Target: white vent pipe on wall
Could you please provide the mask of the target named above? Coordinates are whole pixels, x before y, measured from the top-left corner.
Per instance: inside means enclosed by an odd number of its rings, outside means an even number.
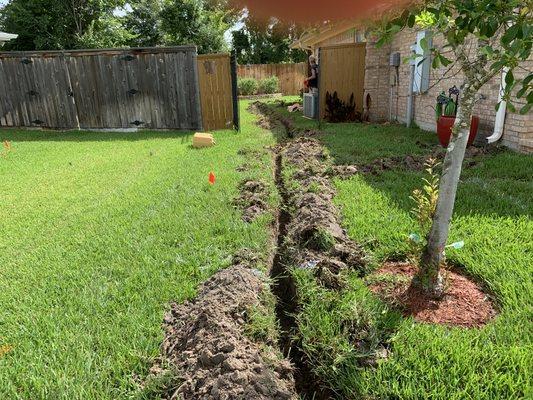
[[[509,70],[506,66],[502,72],[501,76],[500,91],[498,101],[500,104],[499,108],[496,114],[494,129],[493,134],[487,138],[488,144],[494,143],[501,139],[503,135],[504,130],[507,107],[507,103],[503,97],[505,92],[506,86],[506,77]]]

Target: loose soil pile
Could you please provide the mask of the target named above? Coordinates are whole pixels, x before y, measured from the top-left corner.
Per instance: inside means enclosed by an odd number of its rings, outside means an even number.
[[[268,209],[268,200],[269,194],[267,186],[263,181],[245,180],[239,186],[240,194],[233,202],[236,207],[242,210],[242,219],[246,222],[250,223],[256,219],[259,216],[265,213]]]
[[[266,399],[296,399],[295,386],[290,363],[282,359],[266,346],[254,342],[243,334],[248,311],[253,307],[261,307],[260,300],[261,292],[269,289],[261,272],[250,268],[245,260],[240,263],[216,274],[201,287],[198,297],[193,301],[182,304],[173,304],[164,321],[165,337],[162,347],[162,358],[175,369],[183,379],[181,386],[168,397],[172,399]]]
[[[411,155],[382,158],[377,159],[369,163],[357,166],[352,166],[352,168],[357,168],[360,172],[368,174],[378,175],[384,171],[401,169],[409,171],[421,171],[425,169],[426,162],[430,159],[443,160],[447,150],[439,146],[432,149],[428,154],[413,156]],[[495,153],[502,150],[496,147],[489,147],[481,148],[472,146],[466,149],[464,167],[469,168],[476,166],[484,155]],[[348,169],[348,166],[343,167]]]
[[[477,283],[455,270],[446,270],[444,274],[447,289],[444,296],[437,300],[426,295],[419,289],[409,284],[417,271],[416,267],[408,263],[394,262],[387,263],[370,278],[370,289],[388,303],[402,310],[405,316],[413,316],[415,320],[421,322],[466,327],[480,327],[486,324],[496,315],[496,311],[489,297]]]
[[[335,191],[328,177],[330,169],[331,162],[324,148],[316,139],[301,137],[287,143],[280,151],[280,156],[285,168],[293,172],[290,176],[290,182],[285,182],[283,188],[287,205],[293,212],[287,227],[287,233],[285,241],[286,258],[303,268],[312,269],[319,281],[327,287],[333,289],[337,289],[343,286],[342,272],[349,269],[363,271],[367,261],[363,249],[353,241],[349,239],[346,232],[341,226],[339,213],[333,203]]]
[[[410,155],[379,158],[368,163],[357,165],[341,165],[333,167],[333,175],[343,179],[347,179],[359,173],[378,175],[385,171],[400,169],[412,171],[421,171],[425,169],[426,162],[431,158],[439,160],[443,160],[447,150],[439,146],[434,146],[420,142],[416,142],[418,146],[427,149],[427,154],[421,155]],[[257,111],[261,113],[262,117],[259,124],[266,129],[271,129],[273,125],[280,124],[284,127],[289,138],[302,137],[312,137],[318,135],[327,135],[327,133],[318,131],[311,129],[304,129],[297,127],[293,120],[280,114],[275,108],[260,102],[256,102],[251,105],[252,111]],[[491,154],[495,154],[502,151],[502,147],[492,146],[479,147],[471,146],[466,149],[464,165],[465,168],[475,167],[480,161],[484,155]]]

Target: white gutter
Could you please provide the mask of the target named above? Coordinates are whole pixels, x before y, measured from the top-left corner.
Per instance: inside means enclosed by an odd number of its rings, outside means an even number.
[[[504,130],[507,107],[507,103],[504,99],[504,95],[506,87],[506,78],[509,68],[505,67],[502,71],[501,77],[500,90],[499,94],[498,101],[500,105],[496,115],[495,121],[494,130],[493,134],[487,138],[488,144],[494,143],[501,139],[503,135]]]

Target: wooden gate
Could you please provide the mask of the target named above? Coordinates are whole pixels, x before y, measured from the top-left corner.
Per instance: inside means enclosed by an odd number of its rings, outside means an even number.
[[[366,44],[362,43],[356,44],[349,44],[329,46],[320,48],[319,53],[319,98],[320,118],[323,119],[325,115],[326,97],[328,91],[331,95],[336,91],[340,99],[348,102],[350,97],[354,93],[356,110],[362,113],[363,109],[365,66]]]
[[[232,83],[231,59],[229,54],[198,55],[198,71],[202,113],[203,129],[207,131],[222,129],[231,129],[237,123],[234,119],[234,96]]]

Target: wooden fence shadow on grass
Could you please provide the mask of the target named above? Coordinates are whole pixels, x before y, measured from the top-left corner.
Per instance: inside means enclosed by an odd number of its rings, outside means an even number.
[[[202,127],[202,121],[198,83],[196,47],[192,46],[179,47],[33,52],[16,52],[0,53],[0,126],[15,127],[40,127],[56,129],[129,129],[133,128],[198,130]]]
[[[97,131],[77,131],[71,130],[67,131],[33,130],[22,130],[0,129],[0,141],[7,140],[12,143],[16,150],[16,142],[100,142],[123,141],[129,141],[133,142],[146,140],[159,139],[179,139],[181,143],[192,143],[193,132],[176,130],[170,131],[158,130],[148,131],[142,130],[134,132],[124,132],[116,131],[112,132],[99,130]]]

